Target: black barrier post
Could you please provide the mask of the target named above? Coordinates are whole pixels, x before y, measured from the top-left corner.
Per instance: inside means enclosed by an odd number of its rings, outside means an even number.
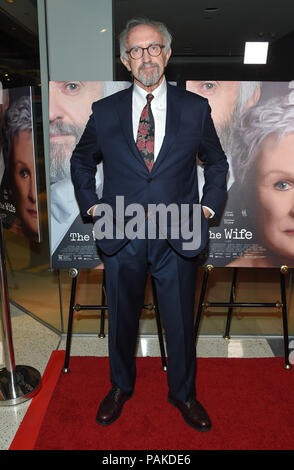
[[[287,310],[286,293],[285,282],[285,275],[288,271],[288,267],[284,265],[285,266],[281,266],[280,271],[280,283],[281,289],[282,311],[283,324],[284,346],[284,350],[285,362],[284,367],[287,369],[291,369],[291,365],[289,361],[289,342],[288,333]]]
[[[105,336],[104,330],[105,324],[105,308],[103,308],[102,307],[101,312],[100,329],[99,338],[104,338]],[[105,278],[105,270],[103,270],[102,289],[102,296],[101,301],[103,306],[105,306],[106,301],[106,297]]]
[[[237,273],[238,269],[236,268],[234,268],[233,274],[233,278],[231,287],[230,298],[230,303],[233,304],[231,303],[235,302],[235,294],[237,277]],[[228,312],[227,320],[224,338],[226,339],[230,339],[229,333],[230,331],[231,320],[232,318],[233,308],[234,307],[230,306]]]
[[[232,315],[232,309],[236,307],[257,308],[265,307],[278,308],[282,308],[283,331],[284,347],[284,368],[288,370],[292,368],[292,367],[289,361],[289,346],[288,329],[287,312],[286,293],[284,276],[288,271],[288,267],[284,265],[280,267],[280,278],[281,302],[235,302],[235,291],[237,276],[237,268],[234,269],[229,302],[212,302],[206,301],[204,304],[204,299],[207,286],[209,273],[215,268],[211,265],[206,265],[205,270],[204,277],[202,282],[202,286],[194,328],[195,342],[197,339],[198,333],[203,307],[227,307],[229,308],[224,339],[229,340],[230,338],[229,333]]]
[[[165,351],[164,343],[163,338],[161,322],[160,315],[158,309],[158,302],[157,293],[154,280],[155,279],[151,278],[153,295],[154,303],[154,307],[157,325],[159,341],[161,354],[162,362],[162,369],[163,371],[167,371],[167,365]]]
[[[72,279],[72,282],[70,300],[69,313],[67,333],[66,349],[65,354],[65,358],[63,370],[64,374],[69,372],[69,364],[70,352],[72,332],[73,321],[73,317],[75,308],[75,301],[76,287],[78,275],[79,274],[77,269],[73,268],[69,270],[69,275]]]
[[[69,276],[72,277],[72,281],[70,301],[68,323],[66,345],[65,358],[63,368],[63,373],[67,373],[70,372],[69,366],[71,342],[73,322],[74,311],[89,310],[101,310],[101,320],[99,338],[104,338],[105,336],[104,332],[105,312],[108,308],[105,302],[106,296],[105,277],[105,273],[103,270],[102,297],[102,305],[85,305],[75,304],[75,296],[79,271],[75,268],[71,268],[69,271]],[[152,286],[154,305],[144,305],[143,308],[149,310],[154,309],[156,318],[162,363],[162,370],[167,372],[167,364],[162,329],[155,285],[152,278]]]
[[[209,273],[213,268],[213,266],[211,265],[207,265],[204,269],[204,276],[203,278],[201,291],[199,300],[198,307],[195,324],[194,331],[195,342],[197,339],[198,331],[200,323],[202,311],[203,309],[204,301],[207,285]]]
[[[2,331],[4,359],[5,367],[0,370],[0,406],[9,405],[17,405],[33,397],[41,389],[41,375],[37,370],[29,366],[19,365],[15,365],[15,360],[13,344],[11,323],[9,299],[7,277],[5,247],[3,233],[3,220],[6,215],[0,215],[0,247],[1,267],[0,271],[1,283],[1,295],[2,305],[0,322]]]

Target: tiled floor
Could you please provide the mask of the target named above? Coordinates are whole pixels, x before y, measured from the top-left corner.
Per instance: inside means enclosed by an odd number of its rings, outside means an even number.
[[[35,367],[42,375],[53,350],[65,349],[65,338],[54,332],[28,315],[11,306],[11,315],[15,360],[17,365],[27,365]],[[197,348],[197,357],[262,357],[283,356],[282,338],[247,337],[241,338],[232,338],[229,342],[219,337],[199,337]],[[30,404],[30,400],[15,406],[0,406],[0,450],[8,449],[19,426]],[[108,356],[107,338],[100,339],[96,336],[74,336],[72,340],[71,355],[87,355]],[[138,342],[137,356],[160,356],[158,339],[156,335],[141,337]],[[3,355],[2,348],[0,348],[0,368],[3,367]]]

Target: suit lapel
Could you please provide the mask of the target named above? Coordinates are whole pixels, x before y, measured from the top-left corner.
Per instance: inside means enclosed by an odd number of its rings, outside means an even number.
[[[167,84],[167,104],[166,125],[165,136],[159,153],[157,157],[151,172],[152,173],[157,170],[166,156],[170,147],[174,142],[176,138],[179,126],[180,118],[181,104],[173,85]],[[130,149],[132,153],[149,174],[148,170],[134,140],[133,134],[132,117],[132,99],[133,85],[127,89],[124,95],[120,97],[117,107],[123,132]]]
[[[134,140],[133,132],[132,117],[132,99],[133,85],[127,89],[125,94],[121,98],[118,103],[118,111],[120,119],[122,129],[127,142],[131,151],[139,162],[141,163],[148,173],[148,170],[142,157],[138,149]]]
[[[167,83],[167,104],[166,121],[166,125],[165,136],[160,150],[152,169],[151,173],[156,171],[161,164],[164,159],[167,155],[170,148],[174,142],[176,138],[179,127],[181,111],[181,104],[179,99],[177,98],[176,87]]]

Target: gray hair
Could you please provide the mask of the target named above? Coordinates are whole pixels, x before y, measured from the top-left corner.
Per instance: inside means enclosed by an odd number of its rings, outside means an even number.
[[[103,98],[125,89],[131,86],[132,84],[131,82],[123,81],[117,81],[119,82],[111,81],[103,81],[101,85],[101,90],[102,96]]]
[[[239,115],[240,115],[244,112],[244,108],[246,104],[250,99],[253,95],[256,89],[259,89],[261,86],[261,82],[255,81],[240,81],[239,85],[237,103],[237,113],[239,109]]]
[[[6,142],[6,158],[9,162],[11,153],[13,148],[13,140],[15,135],[20,133],[26,130],[32,131],[32,120],[31,101],[29,96],[22,96],[17,100],[12,103],[7,110],[5,114],[5,119],[4,130]]]
[[[245,111],[244,109],[246,105],[253,96],[256,90],[260,90],[261,82],[249,81],[240,81],[238,85],[237,99],[236,100],[235,107],[231,116],[224,122],[218,126],[217,131],[221,144],[225,152],[230,157],[233,153],[233,139],[234,129],[236,125],[239,121],[241,116]]]
[[[237,181],[242,184],[250,170],[253,168],[256,157],[264,140],[268,137],[274,135],[277,141],[285,136],[294,133],[294,91],[285,96],[272,98],[264,104],[256,105],[250,108],[242,115],[234,133],[233,154],[232,162],[234,170],[234,174]]]
[[[127,50],[126,43],[129,32],[135,27],[140,25],[144,25],[151,26],[157,29],[161,35],[162,35],[165,47],[164,49],[165,55],[171,47],[172,37],[166,26],[162,22],[150,20],[150,19],[142,17],[143,18],[134,18],[128,21],[125,28],[121,33],[119,37],[120,50],[120,54],[123,58],[127,59],[126,50]]]

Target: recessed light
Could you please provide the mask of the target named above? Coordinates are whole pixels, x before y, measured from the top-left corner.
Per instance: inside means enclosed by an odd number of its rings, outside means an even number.
[[[265,64],[267,63],[267,59],[268,47],[269,43],[267,42],[246,42],[245,45],[244,60],[244,64]]]
[[[103,33],[107,31],[107,28],[103,28],[105,29],[101,29],[100,32]]]

